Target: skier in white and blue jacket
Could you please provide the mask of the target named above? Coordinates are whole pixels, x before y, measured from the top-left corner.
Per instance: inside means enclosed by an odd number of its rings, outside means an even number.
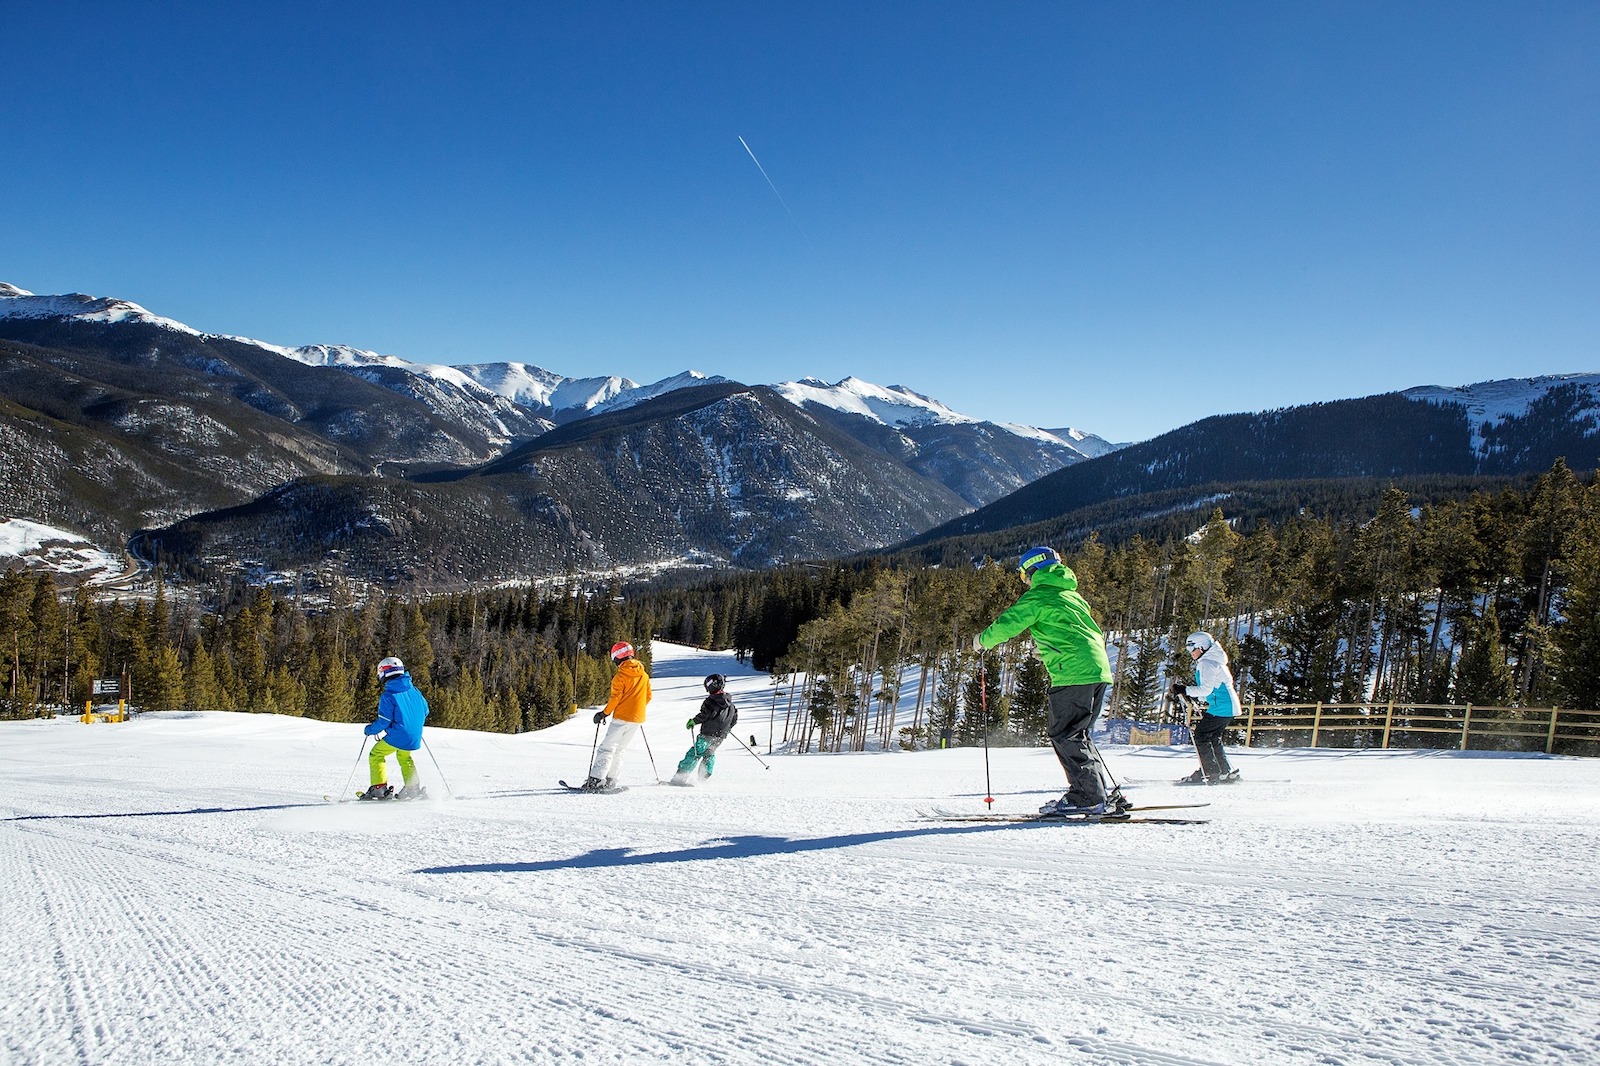
[[[380,737],[369,755],[370,786],[359,798],[368,800],[425,798],[426,793],[417,774],[412,753],[421,747],[423,727],[429,710],[428,701],[415,687],[402,661],[390,655],[380,662],[377,669],[384,686],[380,697],[376,720],[364,729],[365,735]],[[386,781],[386,759],[391,754],[395,756],[403,776],[403,787],[397,795]]]
[[[1173,693],[1202,703],[1202,713],[1191,731],[1202,768],[1179,783],[1186,784],[1225,784],[1239,780],[1239,772],[1231,768],[1222,745],[1222,734],[1231,725],[1241,706],[1226,651],[1209,633],[1198,631],[1186,637],[1185,648],[1195,665],[1193,685],[1174,681]]]

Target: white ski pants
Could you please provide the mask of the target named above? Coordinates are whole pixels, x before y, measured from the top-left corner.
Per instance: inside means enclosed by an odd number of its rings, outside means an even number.
[[[614,779],[619,775],[623,754],[642,727],[641,723],[618,720],[613,716],[605,735],[598,745],[590,771],[590,776],[605,781]]]

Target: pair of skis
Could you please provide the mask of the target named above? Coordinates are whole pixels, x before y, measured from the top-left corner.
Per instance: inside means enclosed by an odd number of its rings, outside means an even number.
[[[1208,823],[1209,819],[1164,815],[1150,816],[1144,812],[1184,810],[1207,807],[1207,803],[1137,806],[1119,814],[1081,815],[1052,813],[1016,814],[988,812],[982,813],[957,812],[938,809],[923,814],[924,819],[931,821],[969,823],[1013,824],[1019,823],[1200,825]]]
[[[407,803],[415,802],[430,798],[426,794],[419,796],[402,798],[398,792],[382,799],[368,799],[363,792],[357,792],[347,798],[324,794],[324,802],[333,803],[361,802],[376,803],[392,803],[396,802]]]
[[[559,780],[558,784],[565,789],[572,792],[593,792],[599,794],[616,794],[626,791],[628,786],[621,785],[617,785],[610,788],[604,788],[593,790],[584,789],[582,786],[572,785],[563,780]]]

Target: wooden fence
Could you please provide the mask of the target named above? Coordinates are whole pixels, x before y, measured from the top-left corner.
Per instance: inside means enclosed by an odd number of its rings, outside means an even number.
[[[1548,754],[1600,756],[1600,711],[1553,708],[1513,708],[1466,705],[1427,705],[1391,701],[1387,703],[1248,704],[1245,714],[1235,721],[1234,730],[1242,735],[1245,746],[1368,748],[1453,748],[1457,750],[1541,751]]]

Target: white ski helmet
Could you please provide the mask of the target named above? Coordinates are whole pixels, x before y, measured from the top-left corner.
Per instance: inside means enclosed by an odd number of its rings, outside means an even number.
[[[390,656],[381,660],[377,667],[378,677],[385,682],[392,677],[398,676],[406,673],[406,669],[401,659],[394,656]]]
[[[1202,631],[1197,631],[1188,635],[1185,640],[1185,646],[1188,651],[1193,652],[1198,651],[1202,653],[1209,650],[1215,643],[1214,639],[1209,633]]]

